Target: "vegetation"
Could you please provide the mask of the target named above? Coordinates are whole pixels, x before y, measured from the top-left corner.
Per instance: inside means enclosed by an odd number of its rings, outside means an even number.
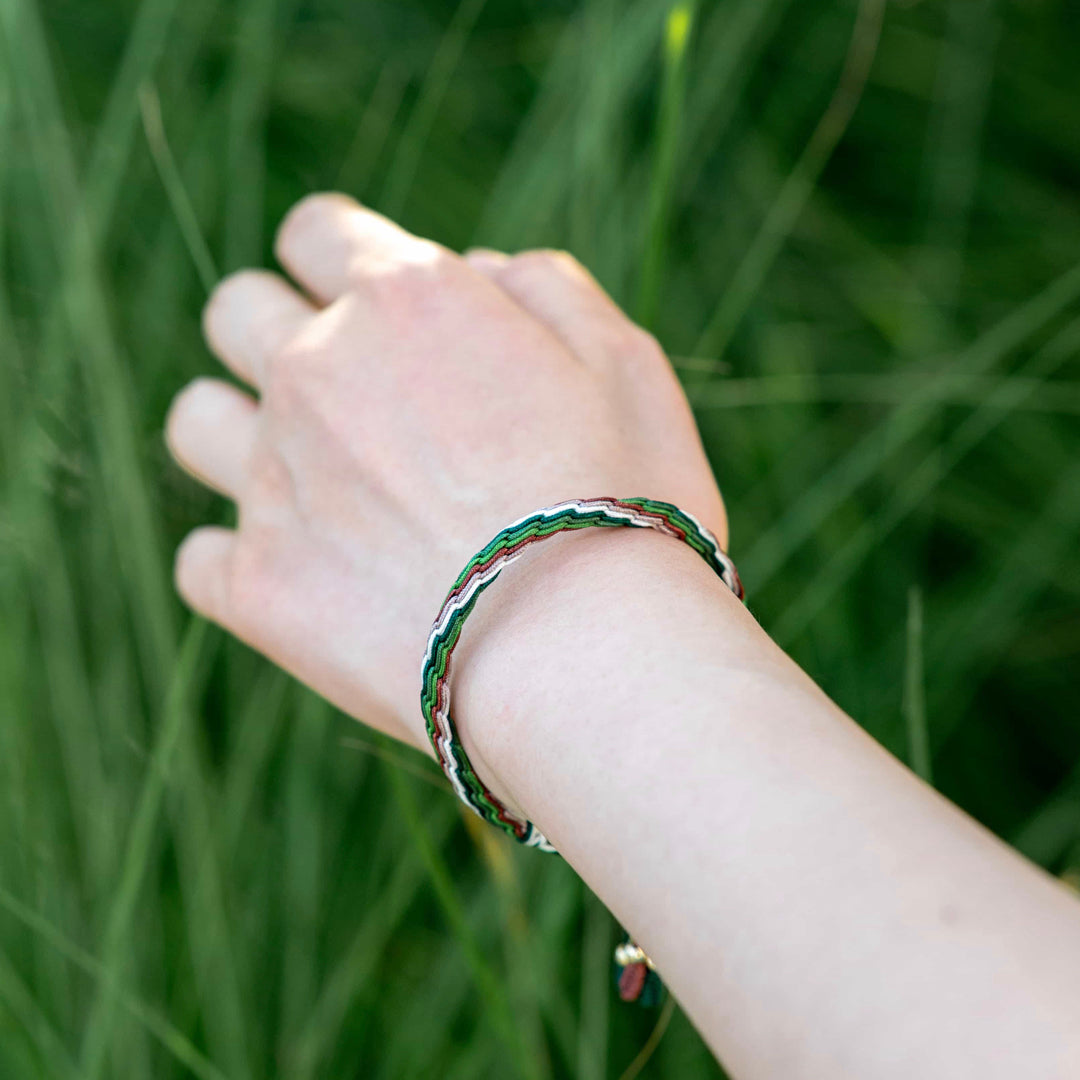
[[[682,374],[731,509],[734,548],[758,618],[866,728],[989,826],[1056,874],[1080,874],[1080,606],[1080,146],[1075,137],[1080,94],[1080,11],[1067,0],[802,0],[459,0],[0,0],[0,1076],[7,1078],[500,1078],[715,1077],[721,1073],[680,1011],[669,1006],[642,1059],[658,1017],[612,999],[609,962],[618,928],[566,866],[470,829],[424,758],[384,743],[182,608],[170,589],[170,553],[187,528],[230,511],[170,465],[160,435],[166,403],[188,378],[215,368],[199,339],[198,309],[218,274],[269,259],[272,228],[293,201],[312,189],[340,188],[450,246],[568,247],[664,342]]]

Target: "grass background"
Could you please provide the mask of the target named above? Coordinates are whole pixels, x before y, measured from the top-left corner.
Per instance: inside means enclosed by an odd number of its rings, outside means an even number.
[[[273,226],[309,190],[339,187],[449,246],[568,247],[666,344],[684,378],[731,509],[734,548],[757,616],[848,711],[967,810],[1055,873],[1080,875],[1080,559],[1080,142],[1080,10],[1068,0],[718,1],[689,6],[657,0],[0,0],[0,1078],[287,1077],[718,1077],[720,1071],[678,1009],[649,1014],[613,1001],[608,962],[617,927],[566,867],[472,830],[421,759],[386,745],[181,608],[170,590],[171,550],[189,527],[229,512],[167,462],[159,430],[169,398],[189,377],[214,368],[198,337],[198,310],[216,275],[268,259]]]

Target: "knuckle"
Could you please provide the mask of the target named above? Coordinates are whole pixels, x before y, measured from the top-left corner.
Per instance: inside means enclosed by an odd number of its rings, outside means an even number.
[[[453,286],[460,277],[457,256],[432,243],[418,257],[385,263],[373,268],[366,264],[355,273],[361,288],[370,294],[381,310],[391,312],[402,309],[410,313],[433,306],[442,296],[447,288]]]
[[[253,503],[260,505],[277,505],[294,500],[295,490],[293,476],[286,463],[278,454],[266,451],[254,453],[248,466],[247,487],[246,497]]]
[[[230,311],[241,305],[273,275],[268,271],[251,268],[237,271],[220,280],[213,289],[203,309],[202,320],[204,331],[208,338],[212,338],[223,316]]]
[[[339,192],[317,192],[305,196],[293,205],[286,214],[278,228],[275,240],[275,249],[280,251],[283,245],[287,245],[294,236],[303,233],[314,223],[328,215],[357,209],[358,205],[351,197]]]
[[[571,253],[565,249],[549,248],[541,248],[528,252],[522,253],[525,258],[530,257],[539,264],[554,268],[564,268],[580,265]]]
[[[628,347],[643,360],[652,363],[667,365],[666,353],[657,338],[649,331],[633,323],[627,322],[626,326],[628,330]]]
[[[266,367],[261,394],[261,407],[272,429],[287,433],[302,429],[308,432],[319,430],[331,425],[340,410],[340,400],[347,373],[318,350],[290,345],[281,350]]]
[[[512,257],[504,269],[505,273],[527,279],[539,274],[548,274],[565,268],[565,259],[573,258],[565,252],[557,251],[552,247],[539,247],[527,252],[520,252]]]
[[[510,259],[504,272],[510,275],[528,279],[555,274],[563,274],[581,268],[576,259],[566,251],[555,249],[534,249],[517,254]]]
[[[274,548],[271,537],[265,534],[263,530],[251,530],[247,536],[242,533],[222,584],[222,603],[232,614],[232,622],[242,628],[247,625],[257,625],[265,606],[267,592],[276,575]]]
[[[207,376],[200,376],[191,381],[175,395],[167,411],[165,422],[166,438],[171,446],[175,446],[178,440],[182,441],[183,435],[190,420],[192,413],[212,390],[216,384],[214,380]]]
[[[259,379],[263,381],[274,378],[278,369],[288,366],[290,357],[294,355],[303,360],[308,353],[296,342],[297,334],[294,328],[272,317],[253,321],[248,330],[253,354],[260,358],[257,363]]]
[[[609,340],[607,346],[621,358],[645,367],[667,367],[666,355],[658,341],[653,334],[627,319],[622,318],[617,320],[613,320],[608,329]]]
[[[267,366],[262,387],[262,401],[264,408],[275,415],[288,415],[294,413],[299,405],[308,399],[313,391],[313,383],[317,377],[312,355],[297,349],[279,349]]]

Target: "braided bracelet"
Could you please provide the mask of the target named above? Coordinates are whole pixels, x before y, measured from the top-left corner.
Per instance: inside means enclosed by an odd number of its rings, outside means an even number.
[[[421,705],[428,733],[439,762],[459,798],[479,816],[525,844],[550,853],[556,850],[536,826],[514,814],[490,791],[476,773],[462,745],[450,712],[450,663],[465,621],[483,591],[530,545],[561,532],[593,527],[624,526],[650,528],[685,542],[701,556],[741,601],[744,592],[736,569],[711,532],[688,513],[668,503],[642,498],[618,499],[603,497],[563,502],[524,517],[503,529],[466,565],[447,596],[430,633],[422,667]]]

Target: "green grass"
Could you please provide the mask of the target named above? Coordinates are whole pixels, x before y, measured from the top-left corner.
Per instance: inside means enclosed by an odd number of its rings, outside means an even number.
[[[715,1077],[721,1074],[680,1010],[646,1014],[612,998],[608,957],[617,927],[567,867],[470,829],[425,760],[372,737],[221,633],[189,617],[171,593],[171,551],[189,527],[230,513],[168,463],[159,429],[170,397],[190,377],[215,368],[199,340],[198,310],[217,273],[269,260],[273,227],[293,201],[312,189],[340,187],[449,246],[568,247],[664,342],[682,375],[731,510],[734,547],[757,616],[847,710],[948,795],[1056,874],[1080,874],[1080,719],[1076,707],[1080,617],[1080,155],[1073,135],[1080,98],[1080,20],[1066,0],[924,0],[917,2],[562,0],[347,3],[343,0],[0,0],[0,821],[0,1078],[508,1077]]]

